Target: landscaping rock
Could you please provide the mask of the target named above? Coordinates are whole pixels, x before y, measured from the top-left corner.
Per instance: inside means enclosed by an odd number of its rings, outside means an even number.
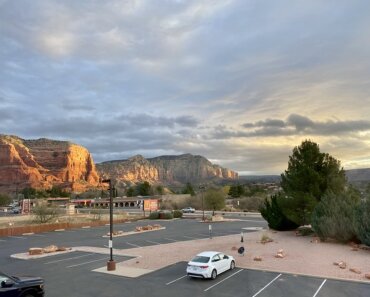
[[[369,279],[370,281],[370,272],[369,274],[365,274],[365,278]]]
[[[64,251],[71,250],[71,248],[63,247],[58,247],[57,251]]]
[[[262,261],[262,257],[261,256],[257,256],[252,259],[255,261]]]
[[[44,250],[41,248],[30,248],[29,251],[29,255],[39,255],[44,253]]]
[[[49,253],[56,252],[58,249],[58,247],[54,245],[49,245],[51,246],[48,246],[44,248],[43,249],[44,253]]]
[[[347,265],[346,262],[342,261],[338,263],[339,268],[344,269],[348,266]]]
[[[283,249],[279,249],[275,256],[277,258],[284,258],[285,257],[284,250]]]
[[[359,269],[355,268],[352,268],[348,269],[352,272],[353,272],[357,274],[361,274],[362,273]]]

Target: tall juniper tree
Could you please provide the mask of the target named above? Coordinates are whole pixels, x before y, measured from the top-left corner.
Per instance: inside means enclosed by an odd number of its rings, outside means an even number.
[[[346,180],[344,171],[341,167],[340,162],[328,154],[320,152],[319,145],[309,140],[304,140],[301,145],[293,149],[293,154],[289,157],[288,168],[281,176],[281,186],[285,194],[285,199],[281,199],[283,212],[288,218],[299,225],[309,224],[311,219],[311,215],[314,208],[328,190],[335,194],[343,192]]]

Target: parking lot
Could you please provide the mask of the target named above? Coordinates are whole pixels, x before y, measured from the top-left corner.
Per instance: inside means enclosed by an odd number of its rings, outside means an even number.
[[[370,295],[370,285],[367,283],[344,281],[274,272],[260,271],[248,269],[236,268],[221,275],[215,280],[192,279],[185,276],[186,262],[179,262],[161,269],[137,278],[130,278],[95,272],[94,270],[105,266],[110,257],[105,254],[81,252],[73,252],[30,260],[22,260],[10,258],[11,254],[25,252],[31,247],[42,247],[52,244],[63,246],[86,246],[103,247],[107,245],[107,238],[103,237],[109,230],[109,226],[102,226],[97,228],[88,228],[0,238],[0,269],[11,274],[25,274],[41,276],[45,278],[46,284],[46,296],[72,296],[76,297],[93,296],[176,296],[180,297],[192,295],[197,296],[293,296],[303,297],[308,296],[314,297],[337,296],[365,297]],[[166,243],[186,241],[195,239],[206,238],[210,236],[208,224],[200,224],[196,220],[185,219],[173,221],[159,221],[166,229],[158,231],[114,238],[114,248],[121,249],[159,245]],[[261,218],[251,217],[246,217],[241,221],[212,224],[212,236],[219,236],[233,234],[240,234],[241,230],[248,231],[242,228],[266,227],[266,223]],[[128,223],[115,226],[115,230],[131,231],[135,226],[153,223],[146,221]],[[115,255],[115,261],[120,262],[130,258]]]

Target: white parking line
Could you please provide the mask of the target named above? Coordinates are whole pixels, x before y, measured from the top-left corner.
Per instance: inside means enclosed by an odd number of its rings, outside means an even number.
[[[276,277],[265,286],[261,289],[255,294],[251,297],[253,297],[257,296],[259,294],[271,284],[283,274],[280,274]]]
[[[154,242],[156,241],[145,240],[146,242],[155,244],[159,245],[162,243]]]
[[[327,279],[325,279],[320,286],[313,296],[313,297],[317,297],[316,296],[319,292],[325,283]]]
[[[26,237],[14,236],[7,236],[10,238],[22,239],[26,239]]]
[[[7,241],[5,240],[0,239],[0,241],[5,242]]]
[[[163,238],[163,239],[174,242],[177,242],[179,240],[175,240],[170,238]]]
[[[67,268],[71,268],[84,265],[87,264],[99,261],[106,260],[109,258],[107,257],[103,257],[105,258],[101,258],[99,259],[86,262],[84,262],[82,263],[69,266],[67,266]]]
[[[127,242],[125,243],[128,244],[128,245],[136,247],[141,248],[141,246]]]
[[[167,283],[165,284],[168,285],[169,285],[187,276],[188,275],[185,275],[181,277]]]
[[[242,269],[241,269],[237,271],[231,275],[222,280],[215,284],[210,287],[209,287],[203,291],[205,292],[216,286],[221,283],[235,275],[244,270]]]
[[[87,254],[79,256],[78,256],[67,258],[56,260],[44,263],[45,264],[50,264],[59,262],[66,261],[74,259],[76,259],[89,256],[92,255],[94,255],[94,253],[89,253],[91,254]]]
[[[41,237],[46,237],[46,235],[36,234],[32,234],[32,236]]]

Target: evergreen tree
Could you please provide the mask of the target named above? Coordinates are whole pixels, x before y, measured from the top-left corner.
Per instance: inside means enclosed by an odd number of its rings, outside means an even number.
[[[187,182],[185,186],[182,191],[182,194],[190,194],[191,196],[195,196],[195,193],[193,188],[191,184],[192,183]]]
[[[286,199],[281,200],[281,206],[286,216],[291,220],[300,225],[310,224],[311,218],[311,214],[316,205],[327,191],[338,194],[344,191],[346,180],[344,170],[340,167],[340,162],[328,154],[320,152],[319,145],[309,140],[305,140],[300,146],[293,148],[293,154],[289,157],[288,168],[281,176],[282,180],[281,185],[285,193]]]

